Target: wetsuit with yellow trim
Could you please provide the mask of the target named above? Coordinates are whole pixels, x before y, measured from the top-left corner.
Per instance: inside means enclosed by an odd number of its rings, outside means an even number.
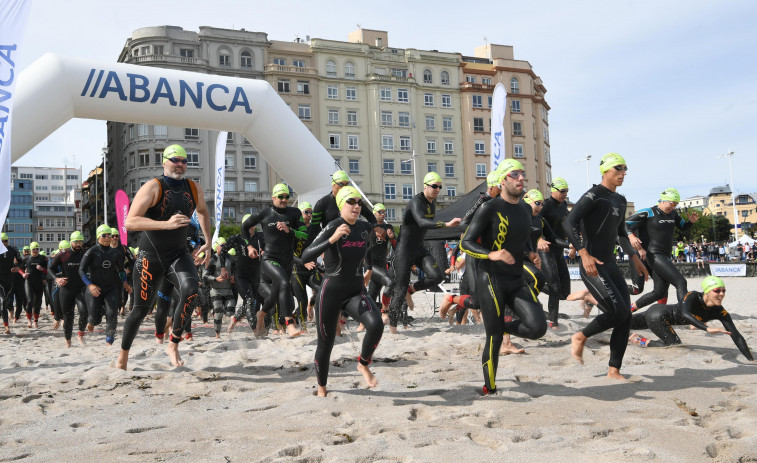
[[[531,207],[522,202],[509,203],[501,197],[497,197],[482,205],[464,234],[460,244],[461,250],[480,261],[478,270],[477,297],[486,333],[486,341],[482,356],[482,363],[485,386],[484,393],[490,393],[496,390],[495,380],[500,348],[504,334],[508,333],[529,339],[537,339],[545,334],[547,327],[545,315],[534,291],[526,285],[523,275],[524,253],[532,248],[529,242],[531,230]],[[489,260],[489,252],[506,249],[515,259],[514,264]],[[505,306],[511,307],[519,319],[509,322],[505,320]]]
[[[544,200],[542,209],[539,214],[544,219],[544,223],[555,234],[547,252],[541,251],[539,253],[542,264],[542,269],[546,279],[546,287],[545,292],[549,294],[548,305],[549,320],[553,325],[558,325],[559,311],[559,300],[565,300],[570,293],[570,276],[567,264],[564,258],[563,247],[560,243],[567,244],[564,229],[564,223],[568,214],[567,201],[558,202],[555,198],[550,196]],[[558,243],[554,238],[562,238]]]

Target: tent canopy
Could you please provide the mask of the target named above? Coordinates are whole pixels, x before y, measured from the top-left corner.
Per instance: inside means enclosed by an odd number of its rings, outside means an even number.
[[[736,241],[729,243],[729,247],[736,247],[740,244],[745,245],[743,244],[748,244],[751,246],[755,244],[755,240],[745,235],[743,235]]]

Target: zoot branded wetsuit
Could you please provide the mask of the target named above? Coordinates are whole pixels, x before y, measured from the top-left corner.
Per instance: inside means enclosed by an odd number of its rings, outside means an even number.
[[[74,319],[74,306],[79,311],[78,335],[83,337],[88,319],[88,310],[85,297],[86,286],[79,273],[79,268],[86,251],[82,249],[76,251],[72,248],[60,252],[51,260],[48,269],[54,274],[55,278],[67,278],[67,284],[58,287],[58,295],[63,319],[64,335],[66,340],[70,340],[72,336]]]
[[[372,225],[359,220],[350,226],[342,217],[329,223],[302,255],[303,262],[311,262],[324,252],[325,276],[316,300],[315,312],[318,343],[315,355],[315,365],[318,384],[326,387],[330,361],[339,315],[343,311],[365,326],[366,330],[358,360],[362,365],[368,365],[383,333],[383,324],[380,313],[366,292],[361,267],[369,242],[369,236],[372,232]],[[350,228],[349,234],[340,238],[336,243],[330,244],[329,239],[341,224],[348,224]]]
[[[13,308],[12,304],[14,291],[14,279],[18,274],[10,269],[17,268],[21,259],[17,249],[14,246],[6,245],[6,252],[0,255],[0,310],[2,313],[3,324],[8,327],[8,311],[12,314]]]
[[[525,252],[532,250],[529,241],[531,230],[531,208],[523,202],[512,204],[499,196],[481,206],[461,239],[460,246],[463,252],[481,261],[478,270],[477,297],[484,323],[486,334],[486,341],[482,356],[482,365],[486,391],[491,392],[496,390],[496,372],[498,364],[499,352],[505,332],[529,339],[536,339],[544,335],[547,325],[542,306],[538,301],[536,293],[527,286],[523,277],[523,264]],[[489,260],[489,252],[506,249],[515,259],[514,264]],[[505,321],[505,306],[512,308],[519,320]]]
[[[23,264],[25,271],[28,275],[25,282],[26,306],[26,315],[29,320],[34,316],[34,320],[38,320],[41,310],[42,297],[45,283],[45,276],[47,272],[47,257],[40,255],[35,256],[31,255],[24,259]]]
[[[371,279],[368,286],[368,293],[373,301],[376,302],[383,286],[385,293],[390,294],[393,292],[394,284],[394,280],[389,274],[387,266],[387,254],[389,250],[389,243],[396,249],[396,239],[390,239],[387,234],[381,239],[373,233],[366,258],[366,268],[372,270]],[[385,222],[385,223],[376,225],[386,231],[390,230],[395,233],[393,226]]]
[[[542,290],[545,284],[545,277],[541,270],[537,268],[535,264],[529,259],[524,259],[524,278],[529,287],[538,295]],[[536,250],[538,241],[544,236],[544,220],[541,216],[531,214],[531,232],[529,238],[531,249]],[[540,256],[545,253],[539,253]],[[544,265],[544,261],[542,261],[542,266]]]
[[[667,296],[670,284],[675,285],[678,301],[682,301],[687,293],[687,282],[672,262],[670,251],[673,244],[674,232],[676,227],[683,231],[688,230],[694,224],[682,218],[675,209],[670,214],[666,214],[656,205],[650,208],[643,209],[627,219],[627,227],[629,232],[638,233],[643,248],[647,250],[646,265],[655,285],[653,291],[640,297],[636,302],[636,308],[639,309]],[[632,284],[628,290],[633,294],[639,294],[643,292],[644,284],[643,276],[637,273],[630,265]]]
[[[184,328],[191,320],[191,316],[197,304],[199,280],[192,257],[187,247],[188,225],[170,230],[146,230],[141,233],[139,244],[139,251],[134,268],[134,277],[136,295],[134,307],[124,323],[123,350],[129,350],[142,321],[155,302],[157,290],[165,277],[180,293],[177,306],[172,318],[172,332],[171,341],[175,343],[180,342]],[[186,179],[178,180],[163,176],[152,180],[160,183],[161,193],[157,203],[146,210],[145,217],[159,221],[167,221],[172,216],[179,213],[191,218],[196,206],[198,194],[194,181]]]
[[[396,250],[393,264],[395,285],[389,309],[390,326],[396,327],[402,314],[402,307],[408,288],[412,266],[415,265],[424,272],[425,278],[419,280],[413,284],[413,291],[424,290],[435,286],[443,281],[444,275],[434,259],[422,244],[427,230],[446,227],[444,222],[434,221],[436,201],[429,202],[422,192],[413,197],[407,205],[401,228],[401,233]]]
[[[125,281],[125,275],[123,267],[123,257],[119,249],[97,244],[85,252],[79,266],[78,273],[83,283],[87,286],[94,284],[100,288],[100,296],[94,296],[88,288],[85,292],[85,299],[88,310],[88,323],[95,326],[100,324],[104,313],[106,320],[106,342],[110,344],[114,341],[120,304],[120,293]]]
[[[737,347],[748,360],[754,359],[745,340],[736,327],[728,311],[722,306],[707,307],[703,299],[703,293],[694,291],[686,294],[678,304],[668,305],[655,304],[643,313],[633,315],[632,324],[632,329],[649,329],[658,336],[661,340],[652,340],[647,343],[647,347],[657,347],[681,344],[680,339],[672,327],[676,325],[692,325],[701,330],[707,330],[706,323],[712,320],[719,320],[725,329],[731,333],[731,337]]]
[[[554,234],[548,252],[538,251],[542,264],[542,268],[546,281],[546,287],[545,292],[549,293],[548,304],[549,321],[554,325],[558,324],[559,306],[559,300],[565,300],[570,293],[570,274],[564,258],[563,247],[559,243],[566,243],[564,228],[564,222],[568,214],[567,201],[559,202],[551,196],[544,200],[542,209],[539,214],[543,218],[545,223]],[[557,242],[556,238],[562,238],[561,242]]]
[[[252,260],[249,256],[248,244],[257,250],[259,255],[264,249],[264,238],[262,232],[254,232],[247,241],[241,234],[230,236],[223,245],[219,258],[219,267],[226,267],[230,275],[234,275],[234,285],[242,299],[242,303],[233,315],[235,320],[240,320],[245,315],[252,330],[256,327],[256,313],[262,298],[259,292],[260,282],[260,256]],[[236,255],[232,258],[229,252],[233,248]]]
[[[625,280],[618,267],[613,252],[617,240],[629,257],[636,253],[629,241],[624,219],[626,207],[626,199],[621,195],[601,185],[596,185],[584,194],[574,206],[567,218],[564,227],[570,242],[578,252],[585,248],[591,256],[604,263],[596,265],[598,277],[589,276],[581,264],[580,273],[587,288],[596,299],[602,312],[581,330],[586,337],[590,337],[601,332],[612,328],[609,366],[620,369],[627,344],[631,323],[630,296]]]

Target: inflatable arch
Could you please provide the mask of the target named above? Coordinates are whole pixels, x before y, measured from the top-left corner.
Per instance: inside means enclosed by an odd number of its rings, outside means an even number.
[[[51,54],[46,54],[22,72],[17,84],[13,114],[11,155],[13,163],[73,117],[187,127],[242,133],[252,142],[263,157],[299,194],[301,198],[313,202],[330,191],[330,176],[336,169],[334,160],[266,81],[213,75],[177,70],[117,63],[94,62]]]

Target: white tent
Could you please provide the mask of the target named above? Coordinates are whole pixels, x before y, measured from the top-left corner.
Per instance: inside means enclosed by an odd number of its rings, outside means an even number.
[[[738,246],[738,244],[748,244],[752,247],[755,243],[755,240],[745,235],[741,236],[738,240],[731,243],[729,243],[729,247],[734,248]]]

